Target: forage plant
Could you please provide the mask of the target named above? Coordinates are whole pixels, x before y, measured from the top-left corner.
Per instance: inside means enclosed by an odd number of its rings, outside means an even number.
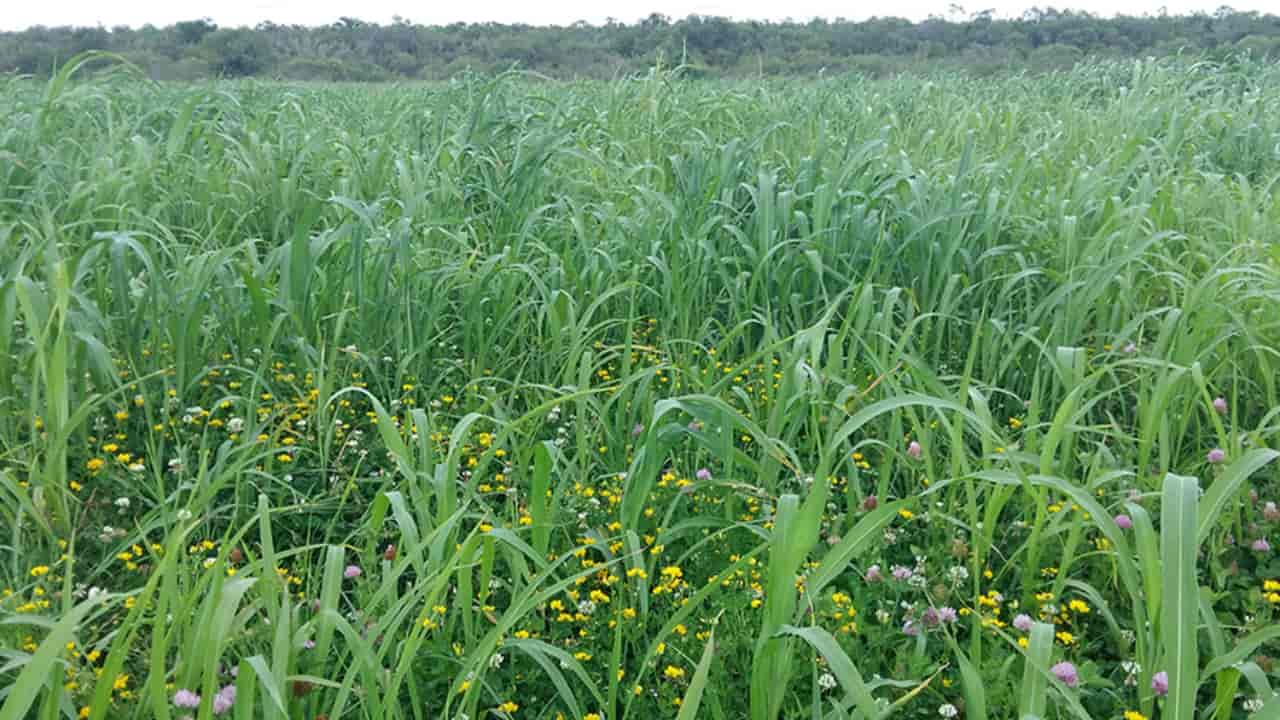
[[[1280,321],[1280,188],[1280,67],[1251,58],[1096,61],[1047,78],[825,74],[803,82],[697,80],[683,67],[601,82],[550,83],[515,71],[397,87],[222,81],[191,85],[149,83],[116,57],[88,53],[46,78],[4,78],[0,164],[0,720],[78,718],[642,719],[921,718],[1231,719],[1280,717],[1280,510]]]

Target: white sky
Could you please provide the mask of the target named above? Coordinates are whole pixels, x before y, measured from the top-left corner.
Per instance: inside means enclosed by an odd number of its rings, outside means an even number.
[[[344,15],[377,22],[388,22],[395,14],[422,24],[445,24],[453,22],[519,22],[533,24],[568,24],[581,19],[598,24],[610,17],[631,23],[656,11],[678,19],[690,14],[719,15],[742,19],[779,20],[784,19],[807,20],[813,17],[864,19],[873,15],[923,19],[931,15],[947,15],[952,3],[947,0],[898,0],[890,3],[825,0],[618,0],[474,0],[447,2],[427,0],[199,0],[0,0],[0,29],[19,29],[34,25],[166,25],[177,21],[208,17],[223,26],[252,25],[265,20],[283,24],[325,25]],[[1224,0],[976,0],[960,3],[969,13],[991,8],[999,16],[1015,16],[1032,5],[1083,10],[1105,16],[1121,13],[1135,15],[1156,14],[1163,8],[1171,14],[1214,11]],[[1280,11],[1280,0],[1226,0],[1236,10]]]

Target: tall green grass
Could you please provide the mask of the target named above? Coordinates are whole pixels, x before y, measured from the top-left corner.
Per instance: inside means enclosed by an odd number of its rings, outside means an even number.
[[[637,718],[1125,717],[1274,717],[1280,562],[1268,545],[1276,530],[1280,259],[1271,234],[1280,223],[1280,71],[1264,64],[1157,61],[1093,64],[1051,78],[843,77],[788,84],[691,82],[665,70],[608,83],[547,84],[515,74],[406,87],[145,83],[98,54],[74,60],[52,79],[7,79],[0,92],[9,113],[0,137],[0,565],[0,720],[34,717]],[[201,696],[196,708],[177,707],[179,690]]]

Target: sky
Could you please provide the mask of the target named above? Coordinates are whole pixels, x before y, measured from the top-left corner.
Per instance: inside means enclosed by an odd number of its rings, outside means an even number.
[[[254,25],[265,20],[282,24],[323,25],[345,16],[386,23],[396,16],[421,24],[445,24],[461,21],[566,25],[581,20],[597,24],[610,18],[633,23],[655,11],[678,19],[690,14],[717,15],[740,19],[805,21],[814,17],[864,19],[873,15],[904,17],[918,21],[932,15],[956,17],[951,0],[900,0],[890,3],[825,0],[619,0],[608,2],[593,0],[473,0],[449,2],[429,0],[214,0],[0,0],[0,29],[11,30],[37,25],[117,26],[166,25],[177,21],[208,17],[221,26]],[[979,0],[977,5],[961,3],[966,14],[989,9],[999,17],[1017,16],[1032,5],[1083,10],[1107,17],[1119,13],[1135,15],[1167,13],[1213,12],[1223,0]],[[1280,0],[1236,0],[1226,3],[1237,10],[1280,11]]]

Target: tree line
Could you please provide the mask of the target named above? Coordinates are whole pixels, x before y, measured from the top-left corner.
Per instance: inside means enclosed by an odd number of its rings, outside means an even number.
[[[206,18],[160,27],[36,27],[0,34],[0,72],[37,75],[47,74],[59,63],[86,50],[108,50],[127,58],[158,81],[257,76],[298,80],[377,81],[445,79],[465,72],[495,72],[514,66],[555,78],[607,78],[646,70],[658,63],[684,65],[688,73],[715,76],[786,76],[853,71],[874,75],[942,67],[986,75],[1007,70],[1049,70],[1067,67],[1089,56],[1130,57],[1188,52],[1218,56],[1244,52],[1280,58],[1280,16],[1222,8],[1212,14],[1101,17],[1086,13],[1035,8],[1013,19],[995,18],[990,11],[913,21],[886,16],[863,21],[817,19],[807,22],[760,22],[694,15],[678,20],[655,13],[633,24],[611,20],[601,25],[538,26],[490,23],[425,26],[398,19],[387,25],[346,18],[318,27],[262,23],[254,27],[220,27]]]

